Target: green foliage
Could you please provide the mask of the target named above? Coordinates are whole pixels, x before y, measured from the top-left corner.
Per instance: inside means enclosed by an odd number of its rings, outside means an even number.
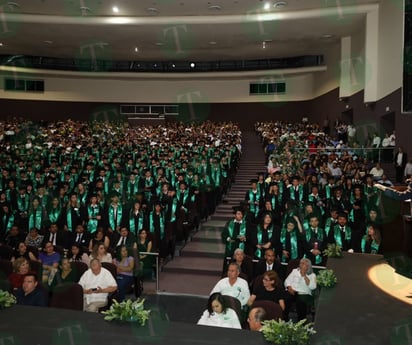
[[[326,249],[323,252],[324,256],[326,256],[329,258],[341,258],[342,256],[342,249],[339,245],[333,244],[328,244]]]
[[[313,323],[306,323],[306,319],[305,319],[295,323],[291,321],[286,322],[282,320],[277,321],[275,320],[271,320],[263,321],[263,325],[262,330],[264,336],[266,340],[275,344],[282,345],[305,345],[309,344],[310,336],[316,333],[313,327]]]
[[[117,320],[124,321],[134,321],[138,322],[143,327],[149,318],[150,310],[144,310],[144,299],[137,299],[136,301],[128,300],[124,301],[120,303],[114,300],[112,305],[109,310],[108,310],[101,313],[105,315],[104,319],[107,321]]]
[[[325,269],[320,271],[317,276],[317,284],[322,287],[328,287],[326,288],[333,287],[337,282],[337,278],[333,270],[329,269]]]
[[[0,290],[0,308],[3,308],[10,307],[15,304],[16,304],[16,300],[15,296],[7,291]]]

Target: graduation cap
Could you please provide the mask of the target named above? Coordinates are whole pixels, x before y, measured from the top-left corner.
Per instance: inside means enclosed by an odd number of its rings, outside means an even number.
[[[263,176],[261,177],[265,177],[266,173],[264,172],[257,172],[256,175],[257,173],[258,177]]]

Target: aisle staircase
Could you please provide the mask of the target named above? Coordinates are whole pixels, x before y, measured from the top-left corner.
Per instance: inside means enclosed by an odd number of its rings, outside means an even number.
[[[243,133],[242,138],[242,155],[239,164],[239,168],[233,184],[223,202],[216,208],[216,212],[211,216],[209,220],[201,225],[200,229],[191,236],[190,240],[180,251],[175,257],[173,261],[168,262],[164,267],[160,275],[160,290],[173,293],[182,293],[200,295],[208,295],[215,284],[221,277],[223,264],[224,246],[221,240],[221,233],[226,222],[233,217],[233,207],[238,206],[240,201],[244,200],[245,194],[250,185],[249,179],[257,178],[257,173],[261,171],[265,171],[265,157],[258,137],[253,131]]]

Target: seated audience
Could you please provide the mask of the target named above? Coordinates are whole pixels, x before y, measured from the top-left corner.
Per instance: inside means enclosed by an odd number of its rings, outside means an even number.
[[[18,246],[13,255],[12,261],[13,260],[15,260],[21,257],[28,259],[26,260],[38,261],[38,259],[31,249],[30,251],[27,246],[24,242],[20,242],[18,245]]]
[[[68,257],[70,261],[71,262],[76,261],[80,261],[89,265],[89,257],[86,252],[85,254],[83,251],[83,247],[78,244],[74,243],[76,244],[72,244],[72,245],[69,252],[68,253]]]
[[[139,238],[137,243],[138,245],[138,249],[140,261],[143,266],[143,273],[146,277],[147,275],[151,276],[154,275],[153,266],[155,260],[153,255],[141,254],[144,252],[152,252],[152,242],[148,237],[147,231],[145,229],[141,229],[139,232]]]
[[[266,300],[272,301],[280,305],[283,311],[285,308],[285,298],[286,300],[285,292],[278,276],[276,272],[271,270],[264,273],[262,279],[263,285],[254,286],[253,291],[247,303],[250,307],[255,301]]]
[[[118,252],[117,257],[113,260],[113,264],[117,267],[117,283],[119,290],[119,301],[123,301],[127,292],[130,291],[132,285],[134,281],[133,277],[134,265],[134,258],[129,254],[129,250],[126,246],[122,246]]]
[[[243,249],[237,248],[234,252],[233,258],[233,262],[237,264],[240,269],[240,274],[250,283],[253,277],[253,263],[250,257],[245,256]]]
[[[255,268],[255,276],[258,276],[264,274],[265,272],[273,270],[274,271],[280,276],[282,276],[283,271],[280,263],[277,259],[276,261],[276,256],[274,250],[272,249],[269,249],[265,250],[264,258],[258,262]]]
[[[8,279],[13,289],[15,290],[22,287],[25,275],[29,273],[30,269],[30,265],[29,260],[28,260],[24,257],[18,257],[13,263],[13,271],[8,277]]]
[[[224,295],[232,296],[240,301],[242,307],[246,305],[249,299],[250,295],[249,287],[247,281],[239,277],[240,271],[239,266],[235,263],[230,263],[228,267],[227,276],[226,278],[222,278],[215,286],[212,290],[211,294],[218,292]]]
[[[89,245],[88,247],[90,252],[92,251],[94,246],[97,244],[104,244],[104,245],[106,249],[109,248],[110,244],[110,240],[108,236],[105,233],[103,228],[102,227],[98,227],[96,231],[93,235],[93,236],[90,240]]]
[[[90,261],[90,267],[82,276],[79,281],[79,284],[83,287],[84,297],[84,311],[91,312],[98,312],[98,309],[107,305],[109,293],[113,292],[117,290],[117,284],[111,273],[106,269],[101,266],[101,262],[95,258]]]
[[[42,281],[44,284],[48,284],[49,279],[52,280],[57,270],[60,260],[60,254],[55,251],[52,242],[47,242],[45,246],[44,251],[39,254],[39,259],[42,264]]]
[[[296,302],[296,308],[299,320],[305,319],[308,312],[308,308],[313,305],[313,290],[317,288],[315,272],[313,273],[311,261],[306,258],[300,260],[299,268],[293,269],[292,271],[286,279],[284,283],[288,293],[287,303],[285,313],[285,318],[288,319],[288,314],[291,302]]]
[[[89,254],[89,259],[90,263],[93,259],[98,259],[101,263],[103,262],[107,262],[112,263],[113,261],[111,254],[107,252],[106,248],[105,248],[104,244],[96,244],[93,248],[93,249],[90,255]]]
[[[54,276],[53,280],[50,282],[49,286],[52,291],[56,286],[66,283],[70,283],[77,282],[77,273],[73,270],[71,266],[70,261],[68,258],[63,258],[59,266],[57,271]]]
[[[29,233],[27,236],[25,241],[26,245],[38,248],[39,249],[43,248],[42,247],[44,237],[43,236],[39,234],[39,230],[36,228],[31,228]]]
[[[232,309],[228,307],[225,300],[223,295],[219,293],[213,293],[209,298],[207,308],[203,313],[197,324],[199,325],[219,327],[232,328],[241,329],[241,325],[236,312]]]
[[[248,319],[247,319],[250,331],[261,331],[262,327],[262,322],[266,320],[266,312],[263,308],[259,307],[255,307],[257,308],[252,308],[249,312]]]
[[[41,288],[38,282],[37,277],[35,273],[29,273],[24,276],[24,278],[22,287],[17,290],[15,294],[17,302],[17,304],[21,305],[36,306],[40,306],[44,307],[48,306],[48,299],[47,292]]]
[[[381,237],[380,231],[378,227],[374,225],[369,225],[367,228],[367,233],[362,239],[361,243],[361,247],[362,253],[365,253],[376,254],[380,253]]]

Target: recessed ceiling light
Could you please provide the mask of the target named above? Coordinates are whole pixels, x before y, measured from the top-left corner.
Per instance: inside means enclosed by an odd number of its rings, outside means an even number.
[[[118,6],[114,6],[113,5],[112,10],[114,13],[119,13],[119,9]]]
[[[210,7],[209,5],[209,10],[212,11],[219,11],[221,10],[221,6],[219,5],[211,5]]]
[[[331,38],[334,36],[331,34],[323,34],[321,37],[326,39]]]
[[[53,41],[49,40],[45,40],[44,43],[49,45],[53,44]]]
[[[190,63],[190,67],[193,68],[195,68],[195,63],[191,62],[193,63]]]
[[[1,43],[0,41],[0,47],[4,46],[3,45],[2,41]]]
[[[154,7],[150,7],[146,9],[147,12],[152,15],[157,15],[159,12],[160,11],[156,8]]]
[[[264,10],[269,10],[271,6],[269,2],[266,2],[264,5]]]
[[[165,44],[161,42],[156,42],[155,45],[158,46],[162,46]]]
[[[218,43],[215,41],[210,41],[209,44],[211,45],[215,45]]]
[[[14,2],[8,2],[7,5],[12,8],[14,7],[19,8],[20,8],[20,5],[18,3]]]
[[[283,1],[278,1],[274,3],[273,6],[273,7],[277,9],[281,9],[287,6],[287,2]]]
[[[134,50],[136,53],[139,52],[139,48],[136,46],[134,49]]]

